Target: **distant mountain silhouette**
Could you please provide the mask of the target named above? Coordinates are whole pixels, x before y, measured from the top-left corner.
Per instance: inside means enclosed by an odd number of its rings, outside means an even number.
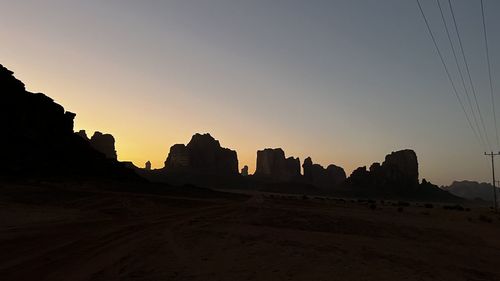
[[[449,186],[442,188],[453,194],[460,197],[472,200],[477,199],[488,201],[494,201],[493,186],[488,183],[480,183],[473,181],[469,181],[465,180],[463,181],[455,181]],[[497,195],[500,199],[500,188],[497,187]]]
[[[73,132],[73,121],[75,114],[65,110],[64,108],[42,93],[33,93],[26,91],[24,84],[13,76],[13,72],[0,65],[0,90],[2,94],[1,98],[0,123],[2,130],[2,137],[0,141],[0,146],[2,150],[2,160],[0,164],[0,176],[6,177],[49,176],[90,176],[124,178],[138,178],[133,171],[129,170],[115,160],[106,158],[103,154],[95,150],[89,143]]]

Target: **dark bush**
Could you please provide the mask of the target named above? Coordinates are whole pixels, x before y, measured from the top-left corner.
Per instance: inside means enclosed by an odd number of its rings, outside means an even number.
[[[465,210],[463,206],[456,204],[458,205],[446,205],[442,207],[445,209],[449,210],[453,210],[464,211]]]
[[[484,215],[480,215],[479,218],[480,222],[481,221],[489,223],[491,223],[494,221],[489,217]]]
[[[398,204],[398,206],[402,207],[406,207],[410,206],[410,203],[403,201],[399,201]]]

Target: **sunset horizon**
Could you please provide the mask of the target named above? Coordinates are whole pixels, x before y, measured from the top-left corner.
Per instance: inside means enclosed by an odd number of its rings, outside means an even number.
[[[342,281],[378,280],[441,281],[500,280],[500,172],[499,94],[500,60],[500,1],[488,0],[236,0],[84,0],[0,0],[0,126],[2,130],[0,172],[0,280],[80,281],[124,280],[221,281],[249,280]]]

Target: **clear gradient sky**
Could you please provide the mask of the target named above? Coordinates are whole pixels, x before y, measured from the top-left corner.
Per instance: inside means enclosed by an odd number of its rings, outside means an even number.
[[[490,180],[490,167],[483,148],[474,137],[447,80],[414,0],[180,0],[164,1],[98,0],[78,1],[0,0],[0,62],[17,74],[30,91],[45,93],[76,114],[75,129],[97,130],[114,134],[119,160],[130,160],[140,167],[149,159],[155,167],[162,167],[170,146],[176,143],[187,143],[194,132],[209,132],[225,146],[237,150],[240,164],[255,167],[256,150],[268,147],[282,147],[288,156],[312,157],[313,161],[325,165],[332,163],[343,166],[348,174],[356,167],[380,161],[391,151],[407,148],[415,149],[419,158],[421,176],[438,184],[449,184],[453,179]],[[491,102],[489,94],[479,0],[453,0],[459,26],[491,142],[495,144]],[[485,0],[496,100],[500,104],[500,35],[500,1]],[[451,69],[456,73],[435,0],[421,0]]]

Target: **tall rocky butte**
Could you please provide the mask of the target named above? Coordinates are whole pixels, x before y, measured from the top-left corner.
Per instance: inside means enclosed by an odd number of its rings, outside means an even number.
[[[98,152],[86,141],[73,132],[73,121],[75,114],[65,110],[62,106],[56,103],[49,97],[41,93],[33,93],[26,91],[24,84],[13,76],[13,72],[0,65],[0,90],[1,96],[0,125],[2,129],[2,137],[0,143],[2,158],[0,162],[0,176],[42,176],[65,175],[126,177],[136,177],[133,172],[123,167],[120,163],[106,159],[104,155]]]
[[[230,176],[239,174],[237,154],[236,151],[226,148],[221,147],[220,143],[209,134],[199,134],[195,134],[187,145],[181,144],[176,144],[172,146],[165,162],[165,166],[164,170],[167,172],[180,173],[190,173],[212,175],[225,175]]]
[[[299,158],[290,157],[286,158],[284,151],[280,148],[273,149],[269,148],[265,148],[267,149],[257,151],[257,160],[256,171],[254,176],[267,179],[278,181],[292,181],[297,180],[301,177],[300,168],[300,162]]]
[[[418,160],[416,154],[413,150],[407,149],[404,150],[393,152],[385,157],[385,161],[381,165],[378,163],[373,163],[368,170],[364,167],[361,167],[354,170],[348,180],[349,183],[358,186],[366,186],[371,185],[378,186],[405,187],[410,188],[419,186]]]

